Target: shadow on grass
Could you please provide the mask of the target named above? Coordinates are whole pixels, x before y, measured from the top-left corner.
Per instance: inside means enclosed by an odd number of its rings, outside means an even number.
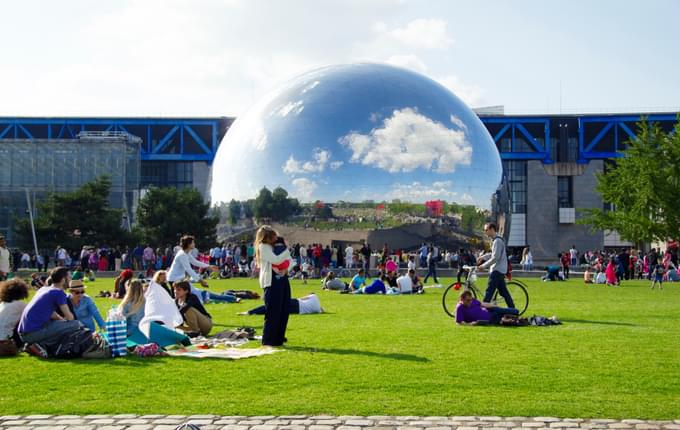
[[[397,353],[381,353],[370,351],[366,351],[351,349],[325,348],[305,347],[286,346],[285,349],[289,351],[319,353],[323,353],[341,355],[357,355],[376,358],[389,359],[403,361],[409,361],[425,363],[431,361],[424,357],[409,354]]]
[[[559,318],[564,323],[574,323],[593,324],[604,325],[625,326],[636,327],[639,325],[625,322],[611,321],[592,320],[574,319],[565,319]]]

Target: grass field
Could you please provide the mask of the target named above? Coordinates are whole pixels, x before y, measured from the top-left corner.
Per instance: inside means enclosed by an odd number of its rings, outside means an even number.
[[[557,315],[565,324],[557,327],[458,327],[443,313],[440,302],[442,291],[432,289],[420,296],[354,296],[320,291],[316,280],[305,286],[293,280],[293,294],[299,296],[316,290],[328,314],[291,316],[287,352],[239,361],[133,357],[100,361],[42,361],[26,355],[1,360],[0,411],[4,414],[58,413],[75,414],[133,413],[257,415],[262,414],[419,415],[478,415],[590,417],[666,419],[680,417],[680,285],[667,284],[664,291],[649,291],[647,282],[632,281],[619,288],[583,285],[580,281],[548,283],[526,279],[532,300],[527,314]],[[262,329],[262,317],[235,315],[260,303],[246,300],[243,304],[208,305],[219,330],[247,325]],[[256,280],[211,281],[213,291],[231,288],[258,289]],[[93,297],[101,288],[112,289],[112,279],[94,282],[88,291]],[[114,301],[96,298],[103,312]]]

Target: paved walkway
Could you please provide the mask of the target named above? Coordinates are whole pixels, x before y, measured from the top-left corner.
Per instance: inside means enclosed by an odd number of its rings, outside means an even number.
[[[386,430],[507,430],[513,429],[528,430],[568,430],[572,429],[633,430],[680,430],[680,420],[651,421],[631,419],[623,420],[601,419],[576,419],[545,417],[493,417],[457,416],[453,417],[377,416],[308,416],[304,415],[288,416],[228,416],[206,415],[90,415],[84,416],[66,415],[62,416],[42,415],[28,416],[0,416],[0,430],[172,430],[182,423],[193,423],[205,430],[359,430],[371,428]]]

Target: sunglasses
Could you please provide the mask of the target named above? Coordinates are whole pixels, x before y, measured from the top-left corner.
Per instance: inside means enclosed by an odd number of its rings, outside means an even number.
[[[72,294],[75,295],[82,295],[86,292],[82,291],[73,291]]]

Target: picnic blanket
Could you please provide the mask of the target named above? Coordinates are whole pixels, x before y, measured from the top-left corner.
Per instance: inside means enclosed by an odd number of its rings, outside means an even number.
[[[239,359],[256,357],[271,354],[282,351],[281,349],[265,348],[250,348],[246,349],[230,347],[218,347],[205,349],[195,345],[189,347],[175,348],[168,349],[167,353],[169,356],[195,358],[215,358],[236,360]]]

